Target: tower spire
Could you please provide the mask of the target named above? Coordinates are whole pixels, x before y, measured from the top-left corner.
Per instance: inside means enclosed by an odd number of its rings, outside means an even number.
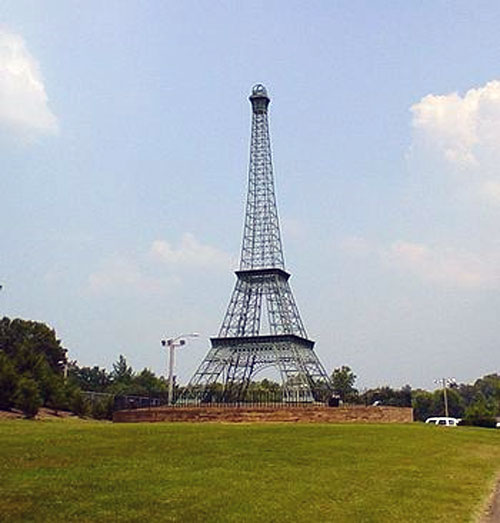
[[[257,84],[253,88],[249,98],[252,105],[252,120],[248,188],[244,229],[241,254],[240,269],[247,269],[276,267],[284,269],[284,260],[274,186],[274,181],[268,121],[268,106],[270,102],[266,88],[261,84]]]
[[[191,380],[184,395],[187,400],[209,401],[217,383],[222,384],[222,401],[244,401],[248,386],[252,378],[263,368],[273,366],[280,372],[284,401],[319,401],[330,391],[329,379],[314,351],[314,342],[308,338],[288,281],[290,276],[285,267],[275,193],[268,119],[268,108],[270,101],[266,88],[260,83],[253,87],[249,98],[252,106],[252,123],[247,198],[241,254],[240,267],[236,272],[237,280],[225,315],[218,336],[211,339],[212,346]]]

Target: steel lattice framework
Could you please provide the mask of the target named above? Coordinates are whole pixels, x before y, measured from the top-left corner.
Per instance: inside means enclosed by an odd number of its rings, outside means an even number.
[[[183,396],[184,400],[209,401],[216,384],[222,384],[222,401],[244,401],[247,388],[252,378],[262,369],[272,366],[279,370],[283,388],[283,401],[317,401],[325,399],[330,391],[329,379],[314,350],[314,342],[308,338],[289,284],[290,275],[285,269],[278,214],[276,202],[268,121],[268,107],[270,100],[264,85],[255,85],[249,98],[252,105],[252,120],[248,190],[240,265],[236,272],[237,280],[229,305],[217,337],[211,339],[212,346],[191,380]]]

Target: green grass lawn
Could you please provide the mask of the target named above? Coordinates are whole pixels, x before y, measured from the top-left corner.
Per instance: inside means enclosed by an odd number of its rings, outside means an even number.
[[[393,522],[474,521],[500,469],[500,431],[486,429],[433,427],[420,425],[216,424],[119,424],[75,420],[37,421],[0,421],[0,520],[77,521],[276,521]]]

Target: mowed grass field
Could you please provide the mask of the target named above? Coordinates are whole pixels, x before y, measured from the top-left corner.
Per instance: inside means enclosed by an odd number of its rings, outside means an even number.
[[[215,424],[117,424],[69,419],[52,421],[13,420],[0,422],[0,521],[158,521],[207,522],[245,521],[302,522],[322,521],[347,522],[466,522],[475,520],[500,470],[500,430],[432,427],[421,425]]]

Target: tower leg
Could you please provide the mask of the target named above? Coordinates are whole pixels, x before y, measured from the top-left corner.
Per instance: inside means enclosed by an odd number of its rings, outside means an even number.
[[[228,403],[248,401],[247,395],[250,383],[262,368],[273,367],[279,372],[281,380],[282,401],[287,403],[325,401],[330,390],[330,385],[328,377],[312,349],[292,341],[288,341],[276,343],[261,341],[256,336],[256,341],[240,341],[233,346],[213,347],[193,377],[181,398],[181,402],[195,402],[220,401]]]

